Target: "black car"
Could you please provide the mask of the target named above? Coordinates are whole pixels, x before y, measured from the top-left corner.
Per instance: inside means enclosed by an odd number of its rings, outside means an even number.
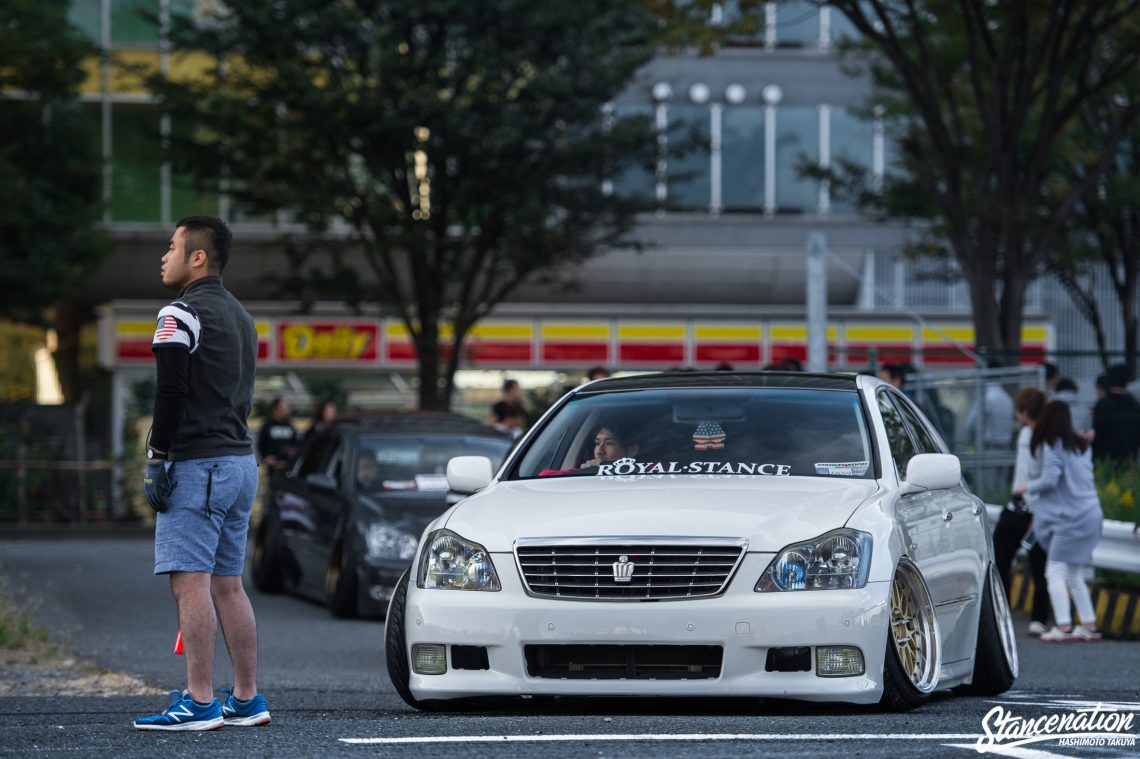
[[[511,438],[466,417],[444,413],[408,412],[343,417],[308,441],[286,474],[271,483],[265,512],[255,530],[252,569],[254,585],[262,592],[290,591],[324,602],[335,616],[384,616],[393,587],[410,564],[425,526],[449,507],[446,465],[453,456],[487,456],[497,468],[512,445]]]

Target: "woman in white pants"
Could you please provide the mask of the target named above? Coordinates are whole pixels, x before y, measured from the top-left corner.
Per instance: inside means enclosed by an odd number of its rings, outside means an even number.
[[[1034,429],[1030,444],[1033,455],[1041,455],[1042,463],[1041,474],[1027,483],[1016,485],[1014,492],[1038,495],[1034,510],[1034,528],[1038,540],[1048,555],[1045,574],[1056,626],[1039,637],[1043,641],[1054,642],[1099,640],[1093,606],[1083,574],[1084,567],[1091,563],[1092,553],[1101,536],[1103,515],[1094,481],[1091,451],[1088,441],[1073,429],[1069,407],[1063,401],[1050,401],[1043,409]],[[1082,624],[1073,627],[1070,609],[1070,595]]]

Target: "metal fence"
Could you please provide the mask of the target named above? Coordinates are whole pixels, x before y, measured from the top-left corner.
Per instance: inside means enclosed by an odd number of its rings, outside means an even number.
[[[1022,387],[1044,388],[1044,367],[1028,366],[920,372],[907,377],[905,389],[938,428],[946,442],[962,462],[963,471],[973,491],[985,501],[1004,503],[1011,488],[1018,428],[1013,417],[1013,395]]]

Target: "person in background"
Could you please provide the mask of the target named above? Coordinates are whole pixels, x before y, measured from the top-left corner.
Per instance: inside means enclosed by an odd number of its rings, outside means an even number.
[[[337,415],[337,408],[335,402],[331,400],[326,400],[317,404],[314,408],[311,418],[311,422],[302,439],[301,445],[304,446],[314,436],[319,432],[329,426],[335,419]]]
[[[1046,404],[1034,427],[1030,445],[1031,453],[1041,456],[1041,475],[1028,482],[1016,485],[1013,492],[1020,495],[1036,494],[1033,519],[1036,538],[1047,553],[1046,579],[1056,626],[1039,637],[1046,642],[1091,641],[1100,639],[1094,609],[1083,573],[1101,536],[1103,515],[1094,480],[1091,449],[1087,440],[1073,429],[1068,404],[1054,400]],[[1080,624],[1073,627],[1070,607],[1070,595],[1080,618]]]
[[[1092,428],[1092,419],[1089,405],[1081,401],[1079,397],[1077,384],[1071,378],[1061,377],[1056,381],[1050,394],[1051,399],[1063,401],[1069,406],[1074,428],[1080,433],[1085,433]]]
[[[907,393],[904,388],[906,375],[906,370],[904,365],[899,363],[886,363],[881,365],[877,373],[879,378],[891,384],[902,392]]]
[[[1014,406],[1013,400],[1000,381],[991,379],[985,381],[981,396],[974,401],[960,431],[963,442],[968,446],[976,448],[980,442],[980,453],[1009,451],[1013,442]],[[993,499],[1004,493],[1011,474],[1007,466],[988,466],[981,469],[979,478],[975,483],[982,498]]]
[[[1104,461],[1117,465],[1134,465],[1137,460],[1137,452],[1140,445],[1140,405],[1127,389],[1131,374],[1125,365],[1110,367],[1105,376],[1106,394],[1094,406],[1092,417],[1092,426],[1095,436],[1092,443],[1093,459]]]
[[[258,485],[258,469],[247,430],[257,359],[257,332],[252,317],[223,284],[222,273],[230,257],[232,234],[223,220],[205,215],[180,219],[162,261],[162,283],[180,295],[160,310],[152,344],[156,365],[156,391],[143,492],[156,514],[154,574],[168,574],[185,654],[186,688],[170,692],[173,700],[165,711],[133,721],[135,729],[150,731],[198,731],[230,726],[263,726],[271,721],[265,698],[257,692],[257,637],[255,613],[241,582],[250,516]],[[213,677],[218,624],[222,629],[235,681],[223,704],[214,695]]]
[[[1048,396],[1052,396],[1061,377],[1058,367],[1050,362],[1044,362],[1042,365],[1044,369],[1045,379],[1045,392]]]
[[[512,439],[517,440],[527,429],[527,413],[525,408],[516,404],[509,404],[502,406],[496,404],[494,412],[496,420],[493,426],[496,430],[510,435]]]
[[[526,407],[523,391],[517,380],[508,378],[504,381],[501,391],[501,397],[491,408],[487,422],[488,426],[493,426],[506,418],[507,413],[512,406]]]
[[[271,476],[285,469],[297,450],[298,436],[291,420],[291,407],[287,398],[279,396],[273,399],[270,411],[270,416],[263,424],[259,433],[257,447],[262,461],[267,467]]]
[[[993,540],[995,564],[1008,597],[1011,592],[1010,571],[1015,557],[1032,524],[1035,495],[1014,496],[1002,512],[994,529]],[[1014,394],[1014,414],[1021,427],[1016,440],[1016,459],[1013,477],[1013,488],[1037,478],[1041,472],[1041,459],[1031,453],[1030,445],[1033,429],[1046,401],[1045,393],[1035,388],[1023,387]],[[1034,541],[1028,553],[1034,588],[1029,634],[1039,635],[1046,632],[1050,609],[1050,604],[1045,575],[1046,554],[1039,542]]]
[[[607,378],[611,376],[611,374],[609,370],[602,366],[596,366],[589,369],[586,374],[587,381],[592,381],[598,379]]]

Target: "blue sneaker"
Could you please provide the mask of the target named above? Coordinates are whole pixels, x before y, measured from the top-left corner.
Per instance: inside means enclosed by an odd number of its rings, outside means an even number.
[[[224,719],[224,724],[228,726],[261,726],[270,724],[271,719],[266,700],[260,693],[247,700],[239,700],[234,697],[231,689],[221,689],[227,696],[221,707],[221,712]]]
[[[191,698],[188,692],[171,691],[172,702],[168,708],[159,714],[138,719],[133,722],[134,728],[142,730],[196,731],[214,730],[222,727],[224,723],[221,705],[215,697],[208,705],[200,705]]]

